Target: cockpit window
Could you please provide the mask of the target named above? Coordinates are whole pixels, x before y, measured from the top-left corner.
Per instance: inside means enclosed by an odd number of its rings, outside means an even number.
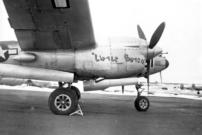
[[[53,7],[56,8],[60,8],[58,9],[63,8],[70,8],[70,4],[69,0],[52,0]]]

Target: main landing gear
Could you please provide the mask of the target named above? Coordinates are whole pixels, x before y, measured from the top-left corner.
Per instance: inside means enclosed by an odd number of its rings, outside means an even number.
[[[78,104],[78,102],[81,96],[80,91],[75,87],[70,84],[69,85],[69,86],[65,88],[64,85],[66,83],[63,83],[59,82],[59,87],[50,94],[48,102],[49,107],[52,112],[57,115],[69,115],[77,110]]]
[[[144,96],[141,96],[141,94],[143,90],[140,91],[142,84],[138,84],[138,83],[134,86],[136,86],[137,93],[137,97],[134,102],[134,108],[135,106],[136,110],[141,111],[147,111],[149,109],[150,103],[148,98]]]

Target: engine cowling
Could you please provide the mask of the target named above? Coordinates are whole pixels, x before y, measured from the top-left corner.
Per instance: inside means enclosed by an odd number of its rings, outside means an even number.
[[[0,64],[0,75],[3,77],[9,77],[25,79],[34,79],[38,80],[55,81],[68,82],[72,83],[74,80],[74,75],[73,73],[60,71],[48,69],[39,68],[31,67],[27,67],[18,65],[4,64]]]

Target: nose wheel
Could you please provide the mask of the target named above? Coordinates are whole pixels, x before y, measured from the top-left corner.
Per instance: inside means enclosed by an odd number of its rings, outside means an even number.
[[[135,107],[137,111],[147,111],[149,109],[150,103],[148,98],[144,96],[141,96],[141,92],[142,93],[144,89],[140,90],[142,85],[141,85],[137,83],[135,86],[136,86],[137,93],[137,97],[134,102],[134,107]]]
[[[135,106],[136,110],[141,111],[147,111],[149,109],[150,103],[147,97],[143,96],[138,96],[134,102],[134,108]]]

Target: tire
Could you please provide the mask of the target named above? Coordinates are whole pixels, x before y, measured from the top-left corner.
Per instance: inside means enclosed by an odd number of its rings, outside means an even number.
[[[137,97],[134,103],[134,108],[135,106],[136,110],[141,111],[147,111],[149,109],[150,103],[148,98],[143,96],[138,96],[140,97]]]
[[[68,89],[57,89],[50,94],[48,103],[49,105],[50,110],[55,114],[58,115],[68,115],[72,113],[77,109],[78,105],[78,101],[76,93],[70,89],[66,88]]]
[[[78,101],[81,97],[81,94],[78,88],[74,86],[71,86],[71,90],[75,91],[77,95],[77,96]]]

